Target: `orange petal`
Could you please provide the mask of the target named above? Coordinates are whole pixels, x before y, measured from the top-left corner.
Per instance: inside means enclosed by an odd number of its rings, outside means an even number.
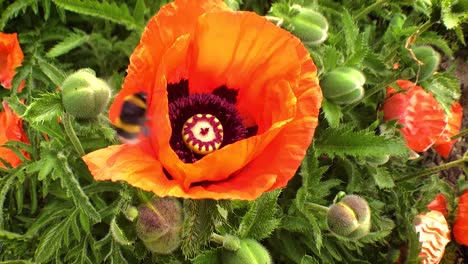
[[[431,211],[425,214],[418,215],[416,220],[415,229],[419,236],[419,241],[421,245],[421,251],[419,257],[426,258],[420,262],[423,264],[439,263],[444,255],[445,248],[450,240],[450,232],[447,221],[441,212],[437,211]]]
[[[455,222],[453,228],[453,234],[456,241],[460,244],[468,246],[468,190],[465,190],[463,194],[459,197],[457,213],[455,220]]]
[[[447,202],[443,194],[438,194],[434,199],[434,200],[430,202],[427,206],[428,209],[441,212],[444,216],[445,217],[447,217],[448,214],[447,209]]]
[[[22,64],[24,55],[19,44],[18,38],[16,33],[11,34],[1,33],[0,31],[0,85],[8,89],[12,88],[11,87],[11,82],[13,78],[16,73],[14,69]]]
[[[449,155],[452,148],[456,141],[457,140],[450,140],[450,138],[460,133],[460,129],[462,124],[463,109],[461,105],[456,101],[451,107],[451,111],[448,115],[448,121],[447,128],[439,139],[434,143],[434,148],[442,157],[447,158]]]
[[[8,141],[19,141],[27,143],[28,141],[26,136],[22,128],[22,121],[19,116],[12,112],[11,110],[5,102],[3,102],[4,111],[0,112],[0,146],[4,144]],[[13,168],[21,164],[21,161],[13,151],[9,149],[4,147],[0,147],[0,157],[8,162]],[[4,168],[3,163],[0,163],[0,167]]]
[[[403,92],[390,94],[385,101],[383,106],[384,120],[398,119],[398,123],[404,126],[401,131],[409,148],[415,151],[421,152],[425,151],[432,146],[444,131],[447,124],[447,118],[443,109],[430,92],[426,92],[421,86],[411,86],[410,82],[406,81],[397,81],[398,85],[402,84]]]
[[[228,10],[227,5],[221,0],[177,0],[164,6],[159,10],[158,14],[151,19],[146,26],[139,44],[130,57],[130,63],[122,89],[116,97],[110,108],[109,117],[113,123],[118,116],[125,97],[140,91],[145,91],[150,95],[156,82],[155,77],[163,56],[167,49],[172,46],[180,36],[193,33],[198,17],[207,12],[212,12],[224,10]]]
[[[190,93],[210,93],[214,88],[224,85],[234,89],[239,89],[238,102],[237,107],[244,119],[249,120],[259,126],[259,134],[268,129],[273,123],[283,119],[291,113],[277,111],[273,106],[276,102],[278,93],[283,93],[288,91],[275,90],[276,84],[281,81],[287,81],[291,87],[296,86],[296,80],[299,76],[301,59],[296,49],[302,44],[293,35],[269,22],[264,18],[250,12],[221,12],[206,14],[200,18],[195,32],[193,62],[190,69]],[[284,84],[281,88],[285,88]]]

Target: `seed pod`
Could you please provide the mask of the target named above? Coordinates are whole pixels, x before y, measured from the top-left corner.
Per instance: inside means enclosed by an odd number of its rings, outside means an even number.
[[[160,254],[168,254],[178,248],[181,240],[181,230],[183,222],[183,215],[181,206],[177,199],[170,197],[161,198],[155,199],[148,204],[144,205],[139,208],[139,214],[136,226],[137,235],[143,242],[150,251]]]
[[[370,209],[366,200],[356,195],[347,195],[339,202],[329,207],[327,218],[329,228],[334,234],[352,239],[358,239],[368,234],[370,229]]]
[[[66,78],[62,85],[62,101],[66,112],[79,119],[91,119],[95,118],[104,111],[109,101],[111,93],[111,90],[107,83],[101,79],[95,76],[95,72],[90,69],[81,69],[70,75]]]
[[[362,99],[364,95],[364,90],[363,86],[365,82],[365,76],[359,71],[353,68],[347,67],[341,67],[333,70],[327,74],[321,79],[320,84],[324,97],[337,104],[346,105],[351,104],[358,101]]]
[[[262,264],[271,264],[272,262],[271,257],[269,253],[266,248],[261,245],[260,243],[255,240],[251,239],[242,239],[240,242],[240,247],[238,250],[234,251],[223,249],[221,253],[222,263],[225,264],[239,264],[243,263]]]
[[[440,61],[440,57],[439,53],[435,51],[432,47],[428,46],[420,46],[413,49],[414,54],[418,60],[424,63],[420,67],[419,76],[419,80],[425,80],[432,76],[432,75],[437,69],[439,65]],[[412,67],[416,73],[418,70],[418,64],[415,62]]]
[[[293,17],[290,22],[292,26],[292,33],[299,37],[304,43],[312,45],[317,45],[323,43],[326,39],[328,35],[328,22],[326,18],[320,13],[315,11],[308,8],[298,7],[298,13]]]

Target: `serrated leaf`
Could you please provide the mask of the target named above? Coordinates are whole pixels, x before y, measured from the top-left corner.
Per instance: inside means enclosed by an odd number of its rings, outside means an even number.
[[[423,86],[426,90],[432,93],[436,99],[443,107],[447,113],[451,111],[451,107],[454,101],[458,101],[461,95],[460,84],[459,80],[452,75],[447,73],[438,73],[433,76],[432,80],[428,83]]]
[[[138,23],[133,17],[130,12],[126,4],[121,4],[120,6],[115,3],[104,2],[100,2],[93,0],[52,0],[56,5],[64,9],[81,14],[97,17],[117,23],[126,26],[130,30],[134,29],[142,31],[143,25]]]
[[[35,3],[37,1],[29,0],[18,0],[14,1],[2,11],[0,19],[0,31],[1,31],[5,28],[6,24],[9,20],[18,16],[19,12],[24,11],[29,6]]]
[[[394,156],[404,156],[408,154],[408,150],[405,143],[401,139],[386,138],[382,136],[375,135],[373,132],[365,130],[357,131],[352,131],[352,129],[348,127],[342,127],[338,128],[328,128],[316,137],[314,144],[317,153],[322,153],[332,155],[344,156],[348,155],[360,157],[389,155]]]
[[[40,62],[39,67],[44,74],[53,82],[56,87],[60,87],[62,84],[65,78],[65,74],[59,69],[54,65],[50,63],[45,60],[40,60]]]
[[[385,167],[379,167],[377,168],[368,168],[369,172],[372,176],[377,186],[381,189],[387,188],[391,188],[395,187],[395,184],[393,179],[391,175]]]
[[[63,109],[62,102],[60,94],[54,93],[47,93],[36,99],[27,107],[26,111],[22,117],[24,119],[32,123],[42,123],[57,120],[59,116],[63,113]]]
[[[320,262],[318,262],[318,260],[308,255],[305,255],[301,260],[300,264],[320,264]]]
[[[277,200],[280,193],[279,189],[265,193],[252,203],[251,204],[249,209],[245,215],[242,218],[238,231],[239,237],[244,238],[252,238],[257,240],[261,240],[269,236],[280,224],[279,212],[279,208],[277,204]]]
[[[359,37],[359,29],[356,24],[355,21],[352,16],[347,9],[344,9],[341,16],[342,31],[344,34],[345,45],[346,49],[346,53],[348,56],[353,54],[355,50],[356,43]]]
[[[50,58],[54,58],[63,55],[76,48],[80,46],[84,43],[89,39],[89,36],[82,33],[72,33],[54,46],[46,53],[46,56]]]
[[[6,176],[2,178],[1,177],[0,184],[1,188],[0,189],[0,229],[4,229],[4,212],[7,211],[2,208],[4,208],[4,204],[6,197],[7,194],[15,182],[14,180],[16,179],[15,175],[14,174],[10,174]]]
[[[69,165],[66,157],[62,152],[57,155],[59,163],[57,169],[61,168],[59,169],[63,172],[58,175],[60,175],[62,186],[66,189],[68,197],[72,198],[76,206],[80,208],[88,217],[92,219],[96,222],[100,222],[101,218],[98,212],[90,202],[89,197],[85,194],[75,176]]]
[[[72,213],[68,218],[64,219],[61,223],[54,225],[43,234],[35,252],[35,259],[39,259],[42,262],[47,262],[53,258],[54,256],[62,246],[62,242],[66,242],[64,243],[67,244],[69,228],[71,223],[68,221],[70,217],[74,217]]]
[[[283,229],[294,232],[300,232],[304,233],[308,232],[312,232],[312,227],[308,221],[304,218],[295,216],[287,215],[282,218],[281,225],[280,227]]]
[[[322,108],[324,115],[325,118],[331,127],[338,127],[340,123],[340,121],[343,116],[343,114],[340,107],[332,102],[331,102],[326,99],[324,99],[322,103]]]
[[[135,4],[135,6],[133,10],[133,16],[136,22],[139,24],[143,25],[145,22],[145,17],[146,5],[144,0],[137,0]]]
[[[181,248],[185,257],[193,257],[200,252],[200,248],[208,242],[214,229],[214,222],[213,220],[218,213],[215,200],[185,200],[184,203],[185,218],[182,232],[182,236],[184,238],[181,243]]]

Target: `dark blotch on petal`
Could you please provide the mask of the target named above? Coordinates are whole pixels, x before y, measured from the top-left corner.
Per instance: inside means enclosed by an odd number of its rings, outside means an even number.
[[[188,80],[184,79],[175,84],[167,84],[168,100],[169,104],[170,103],[180,98],[185,97],[189,95],[189,91]]]
[[[223,85],[213,90],[212,94],[216,95],[226,100],[228,103],[235,104],[237,101],[238,90],[229,88],[227,86]]]
[[[254,136],[258,133],[258,126],[256,125],[253,126],[245,128],[247,129],[246,139],[247,138]]]

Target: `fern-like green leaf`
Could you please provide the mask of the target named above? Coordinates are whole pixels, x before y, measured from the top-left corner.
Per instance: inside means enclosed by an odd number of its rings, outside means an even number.
[[[344,10],[341,17],[342,19],[341,23],[342,25],[342,30],[344,34],[345,45],[346,49],[346,55],[351,55],[355,52],[356,43],[359,37],[359,29],[356,24],[355,21],[349,11],[345,9]]]
[[[89,197],[85,194],[75,176],[68,163],[67,157],[63,153],[59,153],[57,156],[59,163],[59,167],[62,173],[58,173],[61,179],[62,186],[67,190],[67,195],[72,198],[76,206],[80,208],[87,216],[96,222],[100,222],[101,218],[99,214],[89,200]]]
[[[300,264],[320,264],[320,262],[316,259],[311,256],[307,255],[305,255],[301,260]]]
[[[214,222],[213,220],[218,213],[215,200],[185,200],[184,203],[185,217],[182,235],[184,238],[181,244],[181,248],[185,257],[193,257],[200,252],[200,248],[208,242],[214,229]]]
[[[220,249],[213,249],[211,250],[205,251],[195,257],[192,261],[193,264],[216,264],[220,263],[219,254]]]
[[[39,66],[39,67],[44,74],[51,80],[56,87],[60,87],[62,84],[65,78],[65,74],[59,69],[54,65],[44,60],[41,60]]]
[[[133,16],[135,20],[138,24],[143,25],[145,22],[145,11],[147,10],[146,5],[144,0],[137,0],[135,4],[135,6],[133,10]]]
[[[82,33],[72,33],[54,46],[46,53],[46,56],[50,58],[58,57],[67,53],[71,50],[76,48],[80,46],[84,43],[89,39],[89,36]]]
[[[137,30],[142,31],[143,25],[138,23],[133,17],[130,13],[127,4],[122,4],[119,6],[115,3],[110,3],[105,1],[101,2],[94,0],[52,0],[56,5],[64,9],[77,13],[101,18],[119,24],[126,26],[130,30]]]
[[[52,121],[57,119],[63,112],[63,108],[60,94],[56,93],[47,93],[38,98],[31,103],[28,107],[22,118],[32,123],[42,123]]]
[[[454,101],[458,101],[458,100],[461,95],[460,84],[459,80],[452,75],[447,73],[438,73],[433,76],[432,80],[429,80],[429,84],[423,84],[424,88],[432,93],[436,99],[444,108],[446,112],[450,112],[451,107]]]
[[[343,114],[339,106],[325,99],[324,99],[322,103],[322,108],[324,115],[325,118],[331,127],[338,127],[340,123],[340,121],[343,116]]]
[[[280,225],[279,208],[277,204],[277,200],[280,193],[279,190],[269,192],[265,193],[251,204],[250,208],[247,212],[242,218],[238,231],[239,237],[244,238],[253,238],[257,240],[261,240],[267,237]]]
[[[386,138],[385,137],[376,135],[372,132],[365,130],[353,132],[352,129],[348,127],[341,127],[339,128],[328,128],[317,136],[314,145],[317,152],[332,155],[343,156],[347,155],[364,157],[367,156],[381,156],[386,155],[403,156],[408,155],[408,150],[403,140]]]
[[[369,167],[368,169],[374,180],[377,186],[381,189],[387,188],[391,188],[395,187],[395,184],[393,179],[391,175],[385,167],[371,168]]]
[[[0,19],[0,31],[2,31],[5,27],[7,22],[11,19],[16,17],[21,12],[27,10],[25,9],[36,2],[37,1],[31,0],[18,0],[14,1],[2,11]]]
[[[0,187],[1,185],[0,192],[0,229],[4,229],[4,214],[5,210],[3,209],[5,200],[8,192],[15,182],[16,177],[13,172],[12,174],[9,174],[1,179],[0,182]]]

